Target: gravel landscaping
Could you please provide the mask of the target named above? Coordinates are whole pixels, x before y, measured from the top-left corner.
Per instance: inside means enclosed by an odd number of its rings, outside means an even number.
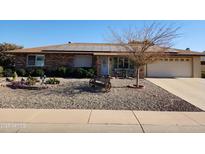
[[[127,85],[135,83],[135,80],[131,79],[111,79],[112,87],[110,93],[106,93],[100,88],[90,88],[88,84],[89,79],[60,79],[61,83],[58,85],[50,86],[49,88],[40,90],[11,89],[11,88],[3,86],[0,87],[0,108],[28,108],[51,109],[97,109],[120,110],[139,110],[162,111],[202,111],[202,110],[172,94],[150,82],[144,79],[140,80],[141,84],[145,85],[145,89],[138,89],[126,88]],[[5,84],[5,81],[2,81],[2,84]]]

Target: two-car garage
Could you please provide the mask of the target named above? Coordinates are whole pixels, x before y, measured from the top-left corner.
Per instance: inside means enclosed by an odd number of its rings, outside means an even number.
[[[192,77],[192,58],[165,58],[151,64],[148,64],[146,68],[147,77]]]

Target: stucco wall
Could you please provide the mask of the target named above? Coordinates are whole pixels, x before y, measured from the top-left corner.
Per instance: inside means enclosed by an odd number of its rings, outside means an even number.
[[[201,65],[200,58],[198,55],[197,57],[193,57],[193,77],[196,78],[200,78],[201,76]]]
[[[74,60],[73,64],[75,64],[72,66],[77,67],[92,67],[92,55],[76,55],[75,57],[74,55]]]

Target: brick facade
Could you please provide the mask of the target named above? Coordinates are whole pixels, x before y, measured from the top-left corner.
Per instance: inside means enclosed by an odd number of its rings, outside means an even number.
[[[50,69],[55,69],[61,66],[69,67],[73,67],[74,55],[68,54],[60,53],[58,54],[40,54],[45,56],[45,63],[43,68]],[[15,67],[18,68],[26,68],[27,66],[27,56],[30,55],[35,55],[33,54],[16,54],[15,57]],[[92,63],[93,67],[97,69],[97,74],[100,75],[100,60],[98,56],[93,56],[92,61]],[[140,78],[144,78],[144,69],[141,69],[140,72]]]
[[[73,57],[75,56],[68,54],[40,54],[45,56],[45,63],[43,68],[54,69],[58,67],[63,66],[72,67],[73,65]],[[27,66],[27,56],[30,55],[35,55],[33,54],[19,54],[15,55],[15,67],[18,68],[26,68]]]
[[[16,55],[15,56],[15,67],[18,68],[25,68],[26,66],[27,59],[27,55],[25,54],[18,54]]]
[[[73,65],[74,55],[66,54],[46,54],[45,57],[45,68],[56,68],[61,66],[72,67]]]

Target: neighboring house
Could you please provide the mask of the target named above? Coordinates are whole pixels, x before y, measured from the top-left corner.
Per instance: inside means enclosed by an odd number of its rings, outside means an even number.
[[[70,67],[92,67],[96,68],[99,75],[109,75],[113,76],[117,74],[119,75],[124,73],[128,75],[134,75],[134,66],[129,60],[126,56],[129,53],[123,49],[123,47],[117,44],[90,43],[68,43],[68,44],[48,46],[42,47],[22,49],[13,50],[8,52],[15,55],[15,64],[16,68],[37,67],[41,67],[47,69],[53,69],[61,66]],[[168,52],[169,56],[151,64],[146,65],[141,71],[140,77],[201,77],[200,56],[204,55],[199,52],[187,51],[189,50],[170,49]],[[157,48],[154,49],[156,52]],[[151,50],[147,52],[152,52]]]

